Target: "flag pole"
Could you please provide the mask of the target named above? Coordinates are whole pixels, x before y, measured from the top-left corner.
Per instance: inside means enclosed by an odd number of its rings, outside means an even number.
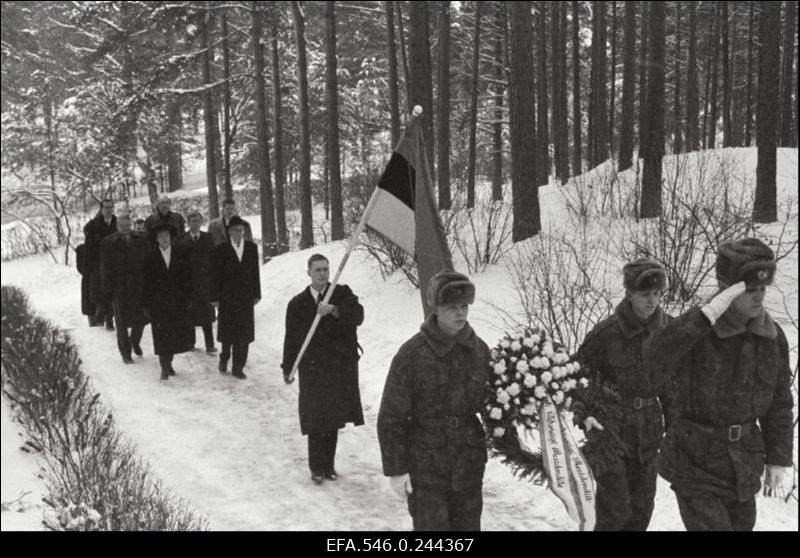
[[[358,226],[352,235],[347,249],[341,261],[321,304],[328,304],[334,290],[337,285],[342,272],[364,229],[368,219],[371,215],[377,195],[377,188],[375,188],[362,216]],[[296,373],[300,362],[318,326],[322,316],[317,313],[313,322],[306,336],[290,372],[288,379],[289,383],[293,382]],[[420,105],[416,105],[413,110],[407,123],[407,127],[418,117],[422,114],[423,110]]]

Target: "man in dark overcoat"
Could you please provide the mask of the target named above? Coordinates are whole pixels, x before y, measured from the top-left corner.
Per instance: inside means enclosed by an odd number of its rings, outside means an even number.
[[[393,359],[385,384],[377,424],[384,474],[390,477],[393,489],[402,498],[406,498],[415,530],[481,530],[482,484],[487,456],[485,431],[478,417],[484,402],[489,377],[491,353],[488,347],[476,334],[467,321],[469,306],[475,300],[475,287],[464,274],[444,269],[429,280],[426,295],[428,304],[435,310],[422,325],[421,330],[403,345]]]
[[[132,364],[131,351],[139,356],[143,355],[140,343],[144,327],[148,322],[143,311],[143,291],[145,258],[150,250],[150,243],[145,237],[131,233],[132,224],[130,214],[119,215],[117,222],[118,231],[104,239],[102,247],[102,264],[101,271],[102,287],[106,297],[111,301],[115,319],[118,348],[125,364]]]
[[[94,325],[100,326],[105,325],[108,330],[113,329],[113,311],[110,300],[105,299],[101,283],[101,270],[102,244],[104,239],[117,231],[116,217],[114,215],[114,202],[110,199],[102,199],[100,209],[95,217],[84,226],[84,242],[86,246],[85,266],[89,279],[89,300],[95,307],[95,316]]]
[[[87,316],[90,327],[95,326],[97,322],[95,315],[96,309],[90,298],[90,271],[87,267],[86,258],[86,243],[80,243],[75,250],[77,271],[81,274],[81,310],[82,314]]]
[[[169,224],[177,231],[177,235],[185,232],[185,224],[183,216],[176,212],[171,212],[171,201],[168,196],[163,195],[158,199],[156,212],[145,219],[144,226],[147,233],[151,235],[155,226],[159,224]]]
[[[216,318],[215,311],[211,304],[211,279],[210,275],[211,259],[214,248],[213,241],[210,234],[200,230],[203,218],[199,212],[195,211],[187,216],[190,231],[178,236],[174,244],[185,253],[189,263],[192,287],[192,301],[190,315],[193,327],[192,344],[193,348],[195,341],[195,327],[200,326],[203,332],[206,352],[212,354],[217,352],[215,345],[212,325]]]
[[[787,470],[793,464],[793,403],[788,344],[783,332],[764,307],[766,288],[772,282],[776,268],[775,254],[766,244],[754,237],[733,242],[723,242],[718,248],[716,269],[719,292],[705,305],[693,308],[656,333],[646,350],[647,364],[656,382],[675,379],[675,395],[671,402],[675,409],[658,460],[659,473],[669,482],[676,495],[682,519],[687,530],[753,530],[756,517],[755,495],[761,487],[762,474],[768,492],[776,491],[782,484]]]
[[[359,388],[358,373],[359,348],[356,328],[363,322],[364,312],[358,298],[347,285],[336,285],[327,304],[322,302],[330,286],[328,258],[318,253],[309,257],[307,271],[312,283],[289,302],[286,313],[286,328],[282,367],[285,381],[289,384],[291,371],[300,349],[316,315],[321,315],[320,322],[299,365],[299,393],[298,402],[301,433],[308,436],[308,458],[313,482],[320,484],[325,478],[336,481],[335,456],[339,429],[352,422],[356,427],[364,424]]]
[[[662,265],[652,258],[641,258],[625,265],[622,271],[626,297],[617,305],[613,314],[596,325],[579,348],[576,358],[588,366],[594,374],[592,378],[620,394],[621,401],[609,404],[615,407],[615,416],[621,416],[621,421],[613,425],[626,447],[626,455],[595,476],[597,486],[595,531],[643,531],[647,529],[653,512],[657,477],[657,453],[664,433],[662,404],[668,395],[651,384],[650,377],[644,367],[643,345],[652,332],[664,327],[669,319],[660,306],[661,294],[666,285],[666,273]],[[585,430],[589,441],[609,424],[599,409],[577,402],[573,406],[575,422]]]
[[[219,371],[226,374],[228,361],[232,358],[232,376],[244,380],[247,376],[243,371],[247,361],[249,345],[254,339],[254,307],[261,300],[260,277],[260,265],[257,245],[244,239],[244,223],[238,216],[234,216],[229,223],[230,240],[215,247],[212,259],[211,272],[211,304],[217,308],[219,313],[217,339],[222,345],[219,363]]]
[[[155,354],[158,355],[161,369],[161,379],[165,380],[176,374],[172,364],[173,356],[191,349],[194,330],[189,314],[192,301],[192,289],[190,269],[186,255],[182,250],[172,245],[172,240],[176,233],[175,229],[167,223],[159,223],[150,231],[156,241],[156,248],[148,253],[145,264],[143,298],[145,313],[150,319]]]

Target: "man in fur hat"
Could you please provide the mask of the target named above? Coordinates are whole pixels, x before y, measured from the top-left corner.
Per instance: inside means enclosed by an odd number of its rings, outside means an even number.
[[[788,346],[785,335],[763,306],[767,287],[773,280],[777,264],[772,250],[759,239],[746,238],[738,241],[722,243],[718,249],[716,272],[719,290],[709,302],[678,317],[655,335],[646,351],[647,362],[656,382],[675,380],[674,416],[662,445],[658,463],[659,473],[669,482],[676,495],[682,519],[687,530],[752,530],[756,519],[755,494],[759,491],[766,464],[765,489],[770,493],[781,487],[786,467],[791,467],[793,451],[793,404]]]
[[[445,270],[431,277],[427,289],[427,302],[434,310],[416,335],[402,345],[392,362],[385,384],[377,425],[384,472],[398,496],[406,499],[415,530],[480,530],[482,506],[482,481],[487,458],[484,430],[477,416],[482,406],[490,368],[490,349],[475,333],[467,321],[469,306],[475,300],[475,287],[464,274]]]
[[[577,358],[589,366],[595,375],[594,380],[614,388],[622,398],[615,406],[615,417],[620,417],[618,434],[627,447],[626,455],[618,462],[606,465],[604,469],[596,471],[597,495],[595,530],[630,531],[643,531],[647,529],[653,511],[657,476],[656,461],[658,449],[663,433],[662,401],[665,395],[654,388],[644,366],[643,345],[651,333],[665,326],[669,317],[660,308],[661,294],[666,285],[666,274],[662,264],[651,258],[641,258],[625,265],[623,269],[625,297],[615,308],[614,314],[597,324],[587,336],[577,353]],[[600,410],[576,400],[574,408],[576,422],[585,430],[590,444],[608,424]]]

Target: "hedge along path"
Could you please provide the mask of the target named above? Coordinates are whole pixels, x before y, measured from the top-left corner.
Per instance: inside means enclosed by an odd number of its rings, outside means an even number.
[[[152,473],[148,464],[137,457],[133,448],[119,433],[111,413],[104,409],[83,371],[76,347],[60,328],[31,313],[26,293],[16,287],[3,286],[0,292],[2,303],[0,334],[2,341],[2,391],[12,402],[16,417],[25,427],[27,447],[40,452],[45,465],[48,496],[44,500],[49,507],[44,522],[47,528],[55,530],[149,530],[208,530],[207,520],[190,510],[187,502],[172,495]]]

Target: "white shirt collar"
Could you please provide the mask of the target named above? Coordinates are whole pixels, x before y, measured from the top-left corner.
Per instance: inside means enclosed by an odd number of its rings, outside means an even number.
[[[170,245],[165,249],[164,249],[159,246],[159,249],[164,260],[167,266],[168,267],[169,267],[171,258],[171,245]]]
[[[325,286],[322,291],[318,291],[313,285],[310,285],[309,288],[311,293],[315,300],[319,299],[320,295],[324,292],[328,285]]]
[[[245,243],[244,239],[240,242],[238,248],[234,240],[231,237],[230,242],[240,262],[241,262],[243,255],[244,242]]]

